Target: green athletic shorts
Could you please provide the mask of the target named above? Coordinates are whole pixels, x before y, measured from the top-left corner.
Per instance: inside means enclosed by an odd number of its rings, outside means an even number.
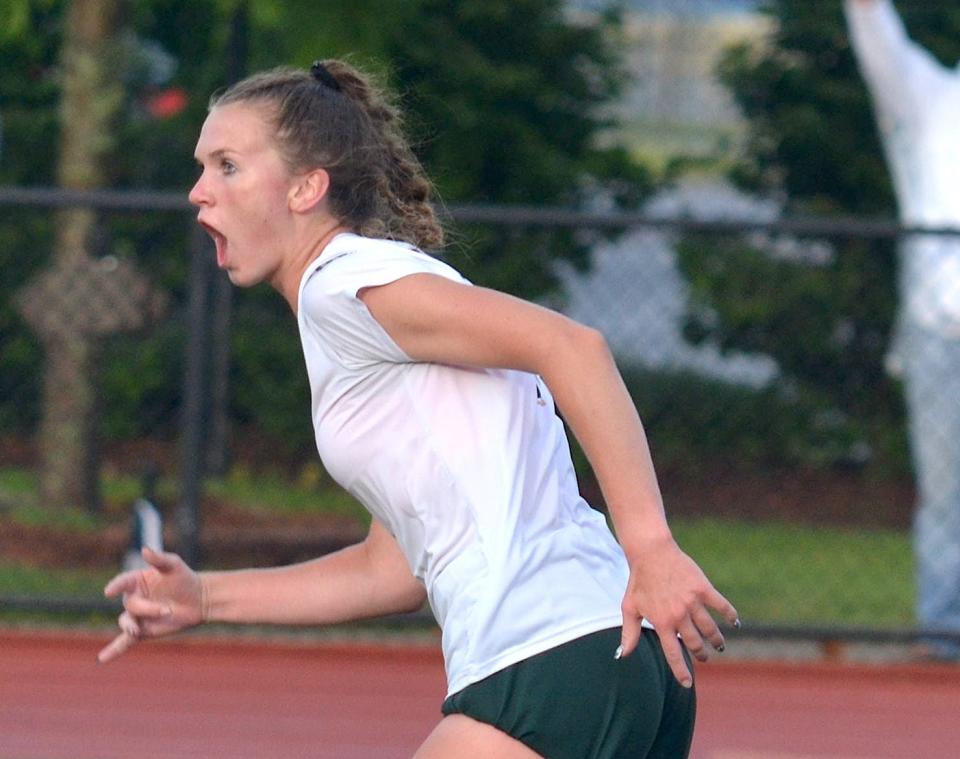
[[[676,681],[665,659],[656,633],[645,628],[639,645],[631,655],[615,661],[614,654],[620,642],[620,627],[589,634],[510,666],[446,698],[441,709],[444,715],[461,714],[497,727],[547,759],[683,759],[688,756],[695,722],[696,701],[694,688],[685,689]],[[684,652],[692,670],[691,658]]]

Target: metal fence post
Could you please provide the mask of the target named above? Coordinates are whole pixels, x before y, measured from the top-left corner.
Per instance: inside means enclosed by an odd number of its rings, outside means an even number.
[[[208,313],[211,273],[211,265],[206,236],[191,220],[192,230],[189,237],[190,264],[189,269],[189,299],[187,311],[187,332],[181,431],[181,499],[176,515],[178,549],[183,559],[191,566],[197,566],[200,560],[200,501],[203,479],[205,473],[204,432],[206,412],[208,407],[206,381],[209,374],[210,324]]]

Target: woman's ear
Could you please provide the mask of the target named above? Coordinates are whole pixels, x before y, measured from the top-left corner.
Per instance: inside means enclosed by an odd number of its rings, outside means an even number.
[[[301,176],[291,189],[288,196],[288,203],[291,210],[296,213],[305,213],[311,211],[328,196],[330,184],[330,178],[328,172],[323,169],[315,169]]]

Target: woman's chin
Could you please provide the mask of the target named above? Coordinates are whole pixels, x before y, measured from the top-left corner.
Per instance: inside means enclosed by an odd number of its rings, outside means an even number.
[[[244,288],[251,287],[259,283],[262,280],[250,276],[249,273],[245,275],[243,271],[233,268],[226,268],[225,271],[231,283],[236,286]]]

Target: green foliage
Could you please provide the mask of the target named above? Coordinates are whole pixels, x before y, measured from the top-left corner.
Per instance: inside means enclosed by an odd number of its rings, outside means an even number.
[[[59,21],[63,8],[61,2],[41,2],[26,0],[16,0],[8,9],[10,27],[0,24],[6,33],[0,45],[0,114],[3,120],[3,143],[0,158],[0,182],[45,185],[53,183],[55,151],[51,149],[57,134],[57,102],[59,91],[54,73],[61,40]]]
[[[250,28],[250,71],[282,64],[306,66],[316,59],[345,58],[352,60],[365,70],[375,70],[384,76],[390,72],[389,62],[385,57],[387,39],[399,29],[415,29],[415,20],[420,12],[421,0],[359,0],[330,3],[321,8],[309,0],[258,0],[249,5],[252,18]],[[230,0],[235,6],[239,0]]]
[[[122,336],[106,342],[98,380],[104,400],[99,432],[108,440],[133,439],[144,436],[172,439],[179,433],[179,419],[170,413],[179,403],[183,374],[182,358],[185,335],[181,324],[165,322],[153,331],[149,340],[142,335]]]
[[[902,473],[906,465],[904,442],[901,436],[885,437],[873,418],[827,412],[818,399],[794,392],[788,387],[774,384],[759,391],[686,372],[666,372],[627,368],[623,372],[625,381],[649,436],[658,468],[677,470],[697,468],[707,461],[724,467],[769,470],[784,465],[795,467],[819,467],[833,465],[860,465],[865,454],[864,441],[870,440],[870,454],[881,461],[890,476]]]
[[[41,374],[41,355],[35,340],[17,311],[14,300],[15,288],[39,270],[39,264],[46,258],[42,251],[50,249],[51,229],[43,214],[0,209],[0,268],[4,273],[0,291],[0,397],[0,430],[21,432],[31,429],[39,418],[39,385],[35,382],[25,382],[25,378],[39,378]]]
[[[877,456],[877,446],[888,446],[890,435],[877,429],[896,425],[903,412],[898,388],[883,368],[895,301],[891,294],[893,267],[889,248],[881,250],[862,241],[852,241],[817,265],[773,256],[740,240],[686,238],[677,249],[681,268],[689,281],[692,307],[687,315],[686,336],[695,343],[709,337],[723,349],[765,353],[776,357],[784,377],[776,391],[792,399],[794,406],[819,419],[843,419],[842,427],[861,431],[850,440],[850,446],[861,448],[866,440]],[[849,458],[853,452],[830,447],[838,462]],[[899,454],[888,451],[884,463]],[[821,463],[831,463],[828,456]]]
[[[706,378],[695,374],[628,370],[625,379],[651,440],[658,466],[665,468],[696,467],[698,462],[708,461],[733,466],[765,468],[789,461],[799,464],[819,464],[823,449],[834,449],[847,443],[847,431],[818,423],[808,409],[786,398],[774,387],[759,391]]]
[[[599,148],[597,138],[610,125],[602,107],[618,98],[626,81],[617,40],[621,24],[615,15],[599,18],[595,25],[575,25],[564,14],[564,4],[555,0],[469,0],[457,3],[423,0],[420,12],[407,27],[398,27],[388,40],[386,50],[394,66],[394,80],[405,97],[411,130],[420,155],[446,203],[461,201],[593,207],[598,203],[634,207],[651,189],[649,172],[619,147]],[[466,252],[454,261],[474,281],[528,297],[553,289],[558,284],[549,261],[563,257],[583,269],[588,264],[588,240],[567,232],[471,229],[457,247]]]
[[[418,141],[424,161],[433,170],[445,199],[491,202],[576,204],[581,198],[585,162],[596,150],[591,142],[599,127],[605,126],[596,109],[619,94],[624,79],[608,26],[578,27],[564,19],[562,4],[553,0],[469,0],[457,3],[423,1],[415,35],[412,27],[398,29],[388,43],[390,58],[395,62],[397,82],[413,111],[412,123],[425,138]],[[450,51],[450,55],[437,55],[438,50]]]
[[[210,26],[211,16],[202,14],[203,3],[143,2],[130,4],[131,20],[137,27],[117,39],[118,60],[116,74],[124,84],[125,100],[116,142],[123,147],[112,155],[106,173],[117,187],[183,188],[194,173],[190,157],[195,134],[206,107],[199,93],[210,79],[199,72],[209,70],[207,37],[199,30]],[[59,49],[67,2],[48,0],[22,0],[18,14],[25,32],[0,44],[0,113],[3,119],[3,150],[0,156],[0,183],[40,187],[55,184],[58,137]],[[4,272],[0,293],[0,431],[22,433],[33,429],[39,417],[40,385],[43,375],[43,355],[39,340],[21,319],[14,305],[16,292],[50,261],[55,219],[50,209],[5,209],[0,210],[0,265]],[[106,415],[102,427],[108,435],[141,434],[159,419],[169,418],[170,407],[156,411],[157,402],[173,403],[183,381],[177,373],[182,349],[164,329],[146,338],[108,340],[101,365]],[[189,220],[178,216],[173,225],[169,214],[102,215],[91,253],[133,257],[156,285],[172,295],[172,313],[176,312],[186,285],[185,233]],[[158,86],[151,80],[149,58],[156,54],[145,41],[159,42],[179,60],[169,85],[188,89],[190,107],[183,113],[164,120],[151,117],[145,105]],[[198,31],[187,36],[180,32],[196,25]],[[204,40],[204,54],[191,45]]]
[[[309,450],[314,447],[309,411],[310,390],[304,361],[299,345],[297,328],[286,303],[271,292],[262,291],[246,292],[238,299],[231,339],[231,393],[233,397],[234,419],[242,425],[252,424],[277,443],[277,453],[289,455],[299,450]]]
[[[898,389],[883,369],[897,301],[894,245],[887,241],[849,240],[820,241],[815,262],[798,246],[785,241],[727,238],[688,237],[680,247],[680,264],[691,285],[692,304],[685,329],[691,341],[715,340],[725,350],[761,351],[773,356],[781,367],[788,391],[823,417],[844,419],[868,433],[868,447],[900,449],[896,432],[903,417]],[[895,204],[869,98],[849,45],[840,4],[811,3],[800,0],[772,0],[764,6],[775,22],[772,37],[762,43],[741,45],[727,51],[719,73],[747,117],[749,128],[746,151],[732,175],[745,188],[784,197],[786,213],[895,215]],[[952,63],[960,54],[960,13],[924,2],[898,2],[912,36]]]
[[[736,177],[748,187],[785,193],[789,210],[815,212],[893,213],[894,202],[868,92],[862,81],[848,39],[840,3],[805,2],[801,0],[769,0],[763,6],[774,22],[773,36],[763,43],[738,45],[726,53],[718,72],[749,121],[749,141]],[[960,56],[960,12],[921,0],[900,0],[896,3],[912,37],[952,66]]]

